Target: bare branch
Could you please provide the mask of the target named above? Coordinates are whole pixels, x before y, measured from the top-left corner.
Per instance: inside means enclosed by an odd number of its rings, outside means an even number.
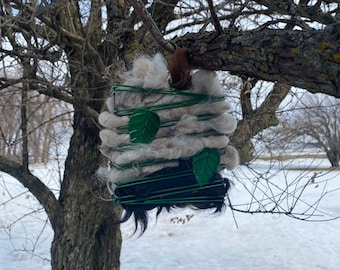
[[[337,122],[339,121],[339,115],[338,110],[340,103],[334,98],[327,96],[321,100],[317,96],[307,95],[300,101],[299,110],[291,112],[285,116],[283,116],[282,125],[278,130],[282,135],[284,140],[296,142],[300,145],[310,144],[324,151],[332,167],[340,166],[340,128]]]
[[[213,4],[212,0],[207,0],[210,11],[211,16],[213,24],[214,24],[215,29],[218,35],[219,34],[222,32],[222,27],[219,20],[218,16],[217,16],[215,8]]]
[[[22,157],[23,169],[25,173],[28,171],[29,161],[28,143],[27,128],[27,117],[26,113],[27,105],[27,89],[22,89],[22,94],[21,99],[22,97],[21,108],[21,123],[22,141],[23,139],[22,146]]]
[[[44,207],[50,219],[53,228],[55,229],[58,225],[60,221],[59,217],[62,213],[62,209],[59,203],[52,192],[41,180],[32,174],[29,170],[25,170],[22,165],[16,162],[11,161],[4,157],[0,156],[0,170],[12,176],[20,181],[39,201]]]
[[[250,110],[249,106],[251,106],[249,98],[248,96],[248,101],[246,95],[250,95],[245,93],[243,104],[245,108],[244,114],[244,118],[240,121],[236,130],[231,136],[230,139],[232,143],[240,147],[246,142],[263,130],[271,126],[275,126],[279,123],[276,117],[275,113],[282,101],[290,90],[290,86],[279,84],[275,84],[272,90],[268,95],[260,107],[255,110]]]
[[[332,15],[322,12],[320,5],[321,0],[316,3],[313,7],[306,8],[306,4],[296,4],[292,1],[285,2],[278,0],[271,1],[265,0],[255,0],[258,4],[266,6],[272,12],[276,12],[293,16],[297,16],[301,17],[310,18],[311,20],[319,22],[326,25],[328,25],[338,22]]]
[[[133,6],[136,12],[140,18],[142,20],[143,24],[158,45],[166,51],[173,52],[174,50],[173,46],[170,45],[164,38],[156,24],[152,18],[151,14],[148,11],[140,0],[128,0],[128,1],[132,7]]]
[[[93,119],[97,119],[98,117],[98,112],[89,106],[83,104],[82,103],[82,99],[80,98],[75,99],[71,96],[64,93],[63,93],[65,89],[62,87],[56,86],[51,84],[46,81],[43,82],[47,84],[44,86],[41,84],[36,82],[31,84],[31,90],[35,90],[44,95],[53,97],[57,99],[61,100],[73,105],[79,105],[82,104],[82,107],[81,105],[80,107],[85,115],[90,118]],[[42,81],[42,78],[38,79]]]

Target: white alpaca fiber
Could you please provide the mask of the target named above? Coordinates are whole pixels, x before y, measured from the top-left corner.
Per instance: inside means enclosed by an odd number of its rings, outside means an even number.
[[[123,170],[119,170],[115,168],[111,168],[110,171],[107,171],[107,168],[101,168],[97,170],[97,173],[102,179],[112,183],[134,179],[143,177],[150,174],[160,170],[164,168],[174,167],[178,166],[178,162],[174,161],[175,162],[170,162],[148,166],[142,167],[134,167],[129,169]]]
[[[187,112],[187,113],[192,115],[207,114],[221,114],[229,110],[230,110],[230,104],[225,101],[216,101],[218,102],[210,103],[207,107],[207,104],[205,103],[198,104],[188,107]]]
[[[223,148],[227,145],[229,141],[228,137],[223,135],[219,136],[199,137],[195,136],[186,136],[182,136],[172,137],[167,138],[155,139],[151,144],[146,144],[135,150],[125,151],[116,156],[112,162],[116,164],[125,164],[138,161],[147,160],[156,160],[160,159],[171,160],[182,158],[188,158],[196,154],[201,151],[205,148],[214,148],[219,149]]]
[[[133,65],[131,70],[121,75],[123,81],[122,85],[132,86],[136,86],[141,87],[143,86],[145,80],[145,76],[148,70],[151,63],[150,57],[144,56],[140,56],[134,60]],[[114,108],[129,108],[143,105],[142,100],[143,93],[135,93],[131,94],[131,93],[127,91],[125,92],[116,92],[114,98],[112,97],[107,100],[107,106],[112,113],[114,112]],[[129,87],[125,87],[126,91],[130,89]],[[120,87],[124,90],[124,86]]]
[[[111,97],[107,99],[106,104],[109,112],[104,112],[99,115],[99,122],[104,128],[99,135],[102,141],[100,149],[103,155],[110,159],[114,167],[108,172],[106,167],[98,169],[98,175],[110,182],[125,181],[147,176],[164,168],[178,166],[178,159],[189,159],[206,148],[224,150],[224,154],[220,156],[220,163],[230,170],[235,168],[239,163],[238,151],[233,147],[228,145],[229,141],[228,135],[236,129],[237,120],[225,111],[230,110],[230,105],[224,99],[224,90],[217,77],[215,72],[206,70],[198,70],[192,76],[192,86],[188,89],[168,94],[160,93],[165,89],[169,90],[169,74],[165,59],[161,54],[157,54],[153,57],[140,56],[135,59],[131,70],[126,72],[122,76],[122,85],[118,86]],[[130,119],[129,113],[140,107],[150,106],[150,110],[160,105],[170,107],[154,110],[164,125],[159,128],[153,140],[147,144],[132,144],[129,134],[118,134],[117,129],[121,127],[128,128]],[[174,103],[183,102],[191,102],[193,97],[179,94],[177,93],[193,93],[206,95],[206,100],[201,103],[189,103],[190,106],[175,106]],[[132,110],[125,115],[125,109]],[[140,87],[138,90],[132,87]]]
[[[237,126],[237,121],[234,117],[229,114],[224,114],[217,117],[207,121],[202,121],[201,125],[202,124],[205,128],[203,129],[206,130],[209,128],[214,130],[218,132],[219,133],[226,134],[230,134],[235,131],[235,130]]]
[[[110,176],[109,176],[111,169],[109,169],[106,167],[99,167],[96,172],[96,176],[100,181],[105,182],[111,182],[110,180]]]
[[[114,99],[111,95],[108,99],[107,97],[105,104],[107,108],[110,113],[114,113],[115,108],[115,104]]]
[[[192,92],[196,93],[207,94],[213,96],[224,96],[223,92],[223,88],[219,81],[215,72],[213,71],[203,70],[199,70],[193,74],[192,77],[192,83],[193,87]]]
[[[136,86],[143,86],[145,78],[145,76],[147,73],[152,60],[152,58],[148,56],[142,55],[137,57],[136,57],[133,62],[132,69],[129,71],[121,75],[121,79],[125,82],[123,84],[131,85]],[[134,83],[132,84],[127,84],[128,81],[134,81]]]
[[[237,125],[237,121],[234,117],[229,114],[223,114],[209,120],[203,121],[199,121],[197,116],[195,116],[184,114],[174,128],[174,134],[188,134],[199,133],[210,130],[214,130],[220,134],[230,134],[235,130]]]
[[[120,144],[124,143],[127,144],[130,142],[130,138],[129,134],[118,134],[112,130],[104,129],[99,132],[99,135],[102,142],[102,144],[111,147],[116,147]]]
[[[167,68],[167,64],[165,58],[159,53],[154,56],[149,66],[146,74],[144,78],[144,82],[143,87],[146,88],[161,89],[168,88],[169,86],[168,81],[169,77],[169,73]]]
[[[150,174],[160,170],[164,168],[177,167],[178,165],[178,161],[171,161],[173,162],[168,162],[159,164],[155,164],[150,166],[146,166],[141,168],[141,177],[143,177]]]
[[[134,86],[140,87],[147,88],[159,89],[168,87],[168,79],[169,75],[166,64],[164,58],[161,54],[156,54],[153,58],[142,56],[135,59],[132,70],[122,75],[123,81],[122,85]],[[115,92],[115,99],[110,99],[109,103],[115,102],[115,106],[118,108],[130,108],[147,105],[146,98],[153,94],[141,93],[132,93],[128,92]],[[112,108],[115,107],[110,103],[107,107]],[[125,87],[128,91],[130,87]],[[124,90],[124,86],[120,87]]]
[[[119,117],[113,114],[106,111],[105,111],[100,114],[99,115],[98,120],[99,124],[106,128],[111,129],[117,128],[118,127],[127,125],[129,121],[129,117],[127,116]]]
[[[141,169],[139,168],[134,168],[123,170],[119,170],[115,168],[111,168],[109,173],[108,174],[108,182],[114,183],[116,182],[129,180],[134,179],[141,177],[142,173]]]
[[[112,148],[105,145],[101,144],[99,148],[100,151],[103,155],[111,160],[111,158]]]
[[[236,168],[239,165],[240,161],[239,154],[237,150],[232,146],[228,146],[230,145],[226,146],[224,150],[225,152],[220,158],[221,164],[225,165],[227,170],[232,170]]]

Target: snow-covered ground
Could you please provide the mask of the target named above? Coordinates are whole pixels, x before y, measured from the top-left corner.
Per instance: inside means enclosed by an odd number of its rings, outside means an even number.
[[[131,235],[134,228],[132,221],[122,225],[123,242],[121,258],[121,270],[141,270],[174,269],[178,270],[235,269],[239,270],[260,269],[292,269],[296,270],[339,269],[340,263],[340,219],[324,222],[310,222],[298,220],[282,215],[232,213],[230,209],[219,215],[202,212],[198,213],[188,209],[169,214],[161,214],[157,221],[153,217],[148,229],[143,236]],[[241,204],[250,202],[251,197],[247,191],[254,192],[256,200],[261,201],[262,207],[268,209],[273,206],[273,198],[280,201],[282,207],[288,208],[295,203],[295,198],[303,189],[305,193],[295,208],[295,213],[312,213],[310,206],[323,195],[312,220],[333,218],[340,215],[340,180],[340,171],[308,170],[281,170],[282,165],[292,168],[303,167],[310,163],[310,160],[302,159],[292,162],[278,163],[271,167],[269,162],[263,161],[253,164],[251,168],[240,167],[233,175],[228,175],[233,179],[237,178],[230,194],[231,201],[238,209],[246,209]],[[43,211],[38,211],[24,218],[17,220],[31,210],[35,210],[39,204],[29,193],[23,193],[24,189],[13,179],[7,175],[1,174],[0,179],[0,270],[21,269],[31,270],[35,269],[44,270],[50,269],[49,254],[50,244],[53,233],[46,221],[46,217]],[[50,185],[58,186],[58,176],[51,167],[35,166],[35,172],[51,181]],[[319,168],[329,166],[326,160],[316,159],[313,166]],[[288,184],[289,188],[284,191],[287,196],[275,196]],[[9,194],[18,196],[16,200],[6,203],[10,198]],[[256,209],[260,204],[252,203],[252,210]],[[264,197],[263,192],[272,195]],[[14,226],[7,226],[16,220]]]

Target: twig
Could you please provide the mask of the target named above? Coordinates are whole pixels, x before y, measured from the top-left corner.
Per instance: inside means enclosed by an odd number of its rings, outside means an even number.
[[[140,0],[128,0],[129,4],[134,7],[135,12],[137,13],[139,17],[142,21],[144,26],[151,35],[154,40],[158,43],[158,45],[166,51],[173,52],[174,50],[173,46],[170,45],[164,38],[156,24],[152,18],[151,14],[148,11]]]
[[[233,219],[235,223],[235,225],[237,229],[239,228],[236,218],[234,211],[234,209],[231,202],[229,195],[227,193],[226,198],[227,196],[228,203],[232,213]]]
[[[214,7],[213,2],[212,0],[207,0],[210,11],[211,16],[213,24],[217,33],[219,34],[222,33],[222,27],[219,20]]]
[[[248,5],[249,1],[250,0],[245,1],[240,7],[240,8],[233,13],[230,21],[229,28],[233,28],[235,27],[235,23],[236,19],[240,16],[245,7]]]

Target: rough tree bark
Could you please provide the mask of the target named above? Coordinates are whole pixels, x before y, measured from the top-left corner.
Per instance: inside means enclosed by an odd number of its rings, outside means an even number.
[[[43,80],[35,73],[29,76],[31,88],[74,105],[74,116],[73,133],[65,166],[65,170],[59,199],[43,183],[20,164],[10,161],[6,158],[0,156],[0,170],[12,175],[28,188],[44,207],[51,222],[55,234],[52,245],[52,269],[119,269],[119,260],[121,240],[119,227],[116,223],[120,216],[120,208],[95,196],[103,187],[93,175],[100,162],[98,128],[95,123],[97,114],[102,108],[105,94],[110,88],[102,81],[103,69],[116,61],[131,59],[131,55],[143,46],[151,44],[149,36],[144,29],[135,30],[134,25],[137,21],[135,12],[130,13],[130,7],[126,1],[116,0],[82,2],[84,8],[91,4],[90,10],[84,17],[81,13],[78,0],[54,1],[50,4],[45,1],[1,1],[1,32],[16,48],[23,48],[22,52],[0,48],[0,53],[15,57],[33,58],[53,63],[62,57],[62,51],[66,56],[71,82],[67,87],[62,87]],[[296,31],[261,29],[244,32],[230,28],[217,33],[211,32],[190,33],[177,40],[178,45],[189,49],[189,61],[193,66],[216,70],[226,70],[241,76],[257,78],[305,88],[312,92],[321,92],[340,97],[339,55],[340,24],[334,22],[322,30],[306,30]],[[173,9],[178,1],[152,1],[157,5],[151,7],[153,17],[161,32],[174,17]],[[236,145],[242,143],[238,138],[246,139],[263,126],[261,120],[265,113],[264,109],[249,112],[256,120],[241,122],[233,138]],[[15,44],[15,33],[31,32],[38,45],[31,50],[27,50],[24,44]],[[101,10],[104,4],[107,12],[107,26],[104,32]],[[1,80],[0,85],[3,90],[10,85]],[[268,124],[275,124],[277,119],[268,117]],[[39,44],[38,40],[44,40],[43,45]],[[250,124],[253,131],[249,133]]]
[[[108,196],[105,183],[101,183],[94,175],[103,158],[98,150],[100,143],[97,116],[103,107],[105,99],[110,89],[110,85],[103,79],[104,70],[108,66],[123,59],[128,63],[140,46],[146,41],[150,44],[150,38],[146,37],[146,30],[134,31],[134,24],[129,22],[135,16],[129,13],[130,6],[122,1],[109,0],[105,2],[107,10],[108,23],[107,30],[110,34],[103,37],[101,10],[103,2],[98,0],[89,2],[91,6],[87,23],[83,23],[78,1],[59,1],[45,9],[36,10],[36,6],[18,1],[13,1],[13,7],[24,12],[26,17],[31,18],[38,17],[43,26],[39,24],[35,25],[30,21],[16,20],[9,6],[4,9],[1,20],[9,19],[2,30],[12,42],[13,47],[21,45],[15,43],[13,33],[32,32],[36,40],[44,37],[51,47],[56,46],[65,53],[67,60],[67,66],[70,76],[70,83],[67,90],[63,87],[57,86],[43,80],[36,74],[31,74],[23,79],[30,81],[30,88],[42,94],[48,95],[72,104],[74,109],[73,124],[73,135],[70,142],[59,199],[54,195],[43,182],[31,173],[28,166],[13,162],[4,157],[0,157],[0,169],[18,179],[39,201],[45,209],[51,223],[54,233],[51,251],[52,269],[114,270],[120,268],[120,260],[121,238],[119,222],[121,215],[121,208],[101,198]],[[42,48],[38,47],[29,52],[29,57],[53,61]],[[158,16],[160,21],[156,22],[165,26],[173,15],[173,5],[167,13],[172,16]],[[163,5],[157,8],[157,13],[165,14],[164,9],[170,8]],[[16,55],[17,51],[10,52],[1,49],[3,53]],[[1,88],[6,89],[6,81],[1,81]],[[57,57],[62,57],[58,52]],[[178,1],[172,1],[175,5]],[[24,60],[26,55],[22,54]]]
[[[50,46],[57,46],[65,52],[71,77],[71,81],[69,93],[62,88],[54,87],[48,82],[44,88],[43,80],[39,80],[37,73],[26,75],[23,79],[30,82],[30,88],[38,91],[43,94],[50,95],[72,104],[74,108],[73,133],[65,166],[64,176],[58,200],[42,181],[30,173],[27,163],[23,164],[12,162],[2,156],[0,159],[0,169],[18,179],[24,186],[28,188],[44,207],[51,223],[54,233],[54,237],[51,250],[52,269],[120,269],[120,260],[121,236],[118,222],[122,211],[111,202],[101,199],[105,192],[105,185],[95,178],[95,172],[101,160],[98,148],[100,143],[98,135],[99,129],[96,123],[96,112],[100,111],[103,105],[104,98],[110,87],[101,79],[105,68],[118,55],[116,46],[111,46],[103,52],[99,50],[102,39],[102,19],[97,13],[101,8],[101,1],[91,1],[91,15],[88,21],[88,28],[82,24],[77,1],[65,1],[59,2],[47,9],[42,9],[43,12],[36,12],[36,7],[17,1],[12,5],[24,12],[26,16],[30,18],[37,15],[45,26],[35,25],[30,21],[18,20],[8,21],[7,26],[12,25],[13,29],[7,28],[2,29],[15,48],[21,48],[19,44],[15,43],[13,34],[21,31],[33,33],[36,42],[40,36],[50,42]],[[28,55],[38,60],[45,59],[46,55],[39,47],[35,50],[29,51]],[[116,16],[128,12],[128,6],[122,7],[117,4],[114,11]],[[21,57],[26,60],[24,52]],[[12,15],[8,7],[8,15]]]
[[[326,27],[322,30],[309,29],[296,31],[290,30],[259,29],[252,31],[241,32],[233,29],[229,29],[217,36],[215,32],[189,33],[179,39],[178,44],[183,47],[190,48],[190,52],[189,63],[197,67],[203,67],[207,69],[229,71],[233,74],[275,82],[303,88],[313,93],[323,93],[337,97],[340,97],[340,54],[339,50],[340,38],[340,21]]]
[[[101,110],[105,96],[108,91],[108,87],[103,81],[101,77],[104,71],[106,56],[100,55],[97,47],[101,42],[101,29],[102,19],[100,15],[101,1],[91,1],[91,11],[87,27],[83,27],[80,18],[78,2],[73,1],[61,3],[56,11],[56,22],[71,35],[61,36],[66,45],[64,49],[68,56],[72,95],[76,101],[74,105],[73,132],[65,165],[65,171],[60,193],[59,203],[62,209],[61,219],[56,227],[51,251],[52,255],[52,269],[95,269],[114,270],[120,267],[120,256],[121,238],[119,225],[116,221],[120,220],[121,210],[111,202],[105,202],[98,196],[104,192],[99,192],[103,187],[95,176],[95,172],[102,159],[98,150],[100,143],[98,135],[99,129],[95,123],[96,119],[89,118],[84,112],[84,108],[90,108],[97,112]],[[117,55],[116,51],[112,48],[107,52]],[[74,37],[80,35],[81,39],[76,43]]]
[[[251,89],[247,89],[247,87],[244,87],[241,92],[241,102],[243,117],[239,122],[236,130],[230,137],[231,144],[233,144],[236,148],[240,150],[241,162],[246,163],[251,160],[247,160],[246,156],[250,154],[246,152],[244,157],[242,150],[245,146],[247,149],[245,150],[251,150],[251,139],[256,135],[269,127],[278,125],[279,121],[275,113],[280,105],[282,101],[290,90],[291,87],[287,85],[276,83],[263,102],[260,107],[256,109],[252,109],[251,102],[250,93]],[[248,159],[252,159],[249,156]]]
[[[327,157],[331,164],[331,167],[339,167],[340,163],[340,152],[338,151],[326,151],[326,153]]]
[[[52,269],[119,269],[119,262],[121,238],[118,221],[120,217],[121,212],[119,208],[113,206],[112,202],[106,202],[99,198],[96,194],[102,194],[99,190],[98,180],[93,176],[98,166],[97,160],[101,160],[97,148],[100,143],[98,139],[98,129],[94,123],[79,112],[75,112],[74,121],[74,134],[71,140],[69,151],[65,166],[66,168],[59,201],[62,211],[59,215],[58,226],[56,226],[51,252],[52,256]]]

